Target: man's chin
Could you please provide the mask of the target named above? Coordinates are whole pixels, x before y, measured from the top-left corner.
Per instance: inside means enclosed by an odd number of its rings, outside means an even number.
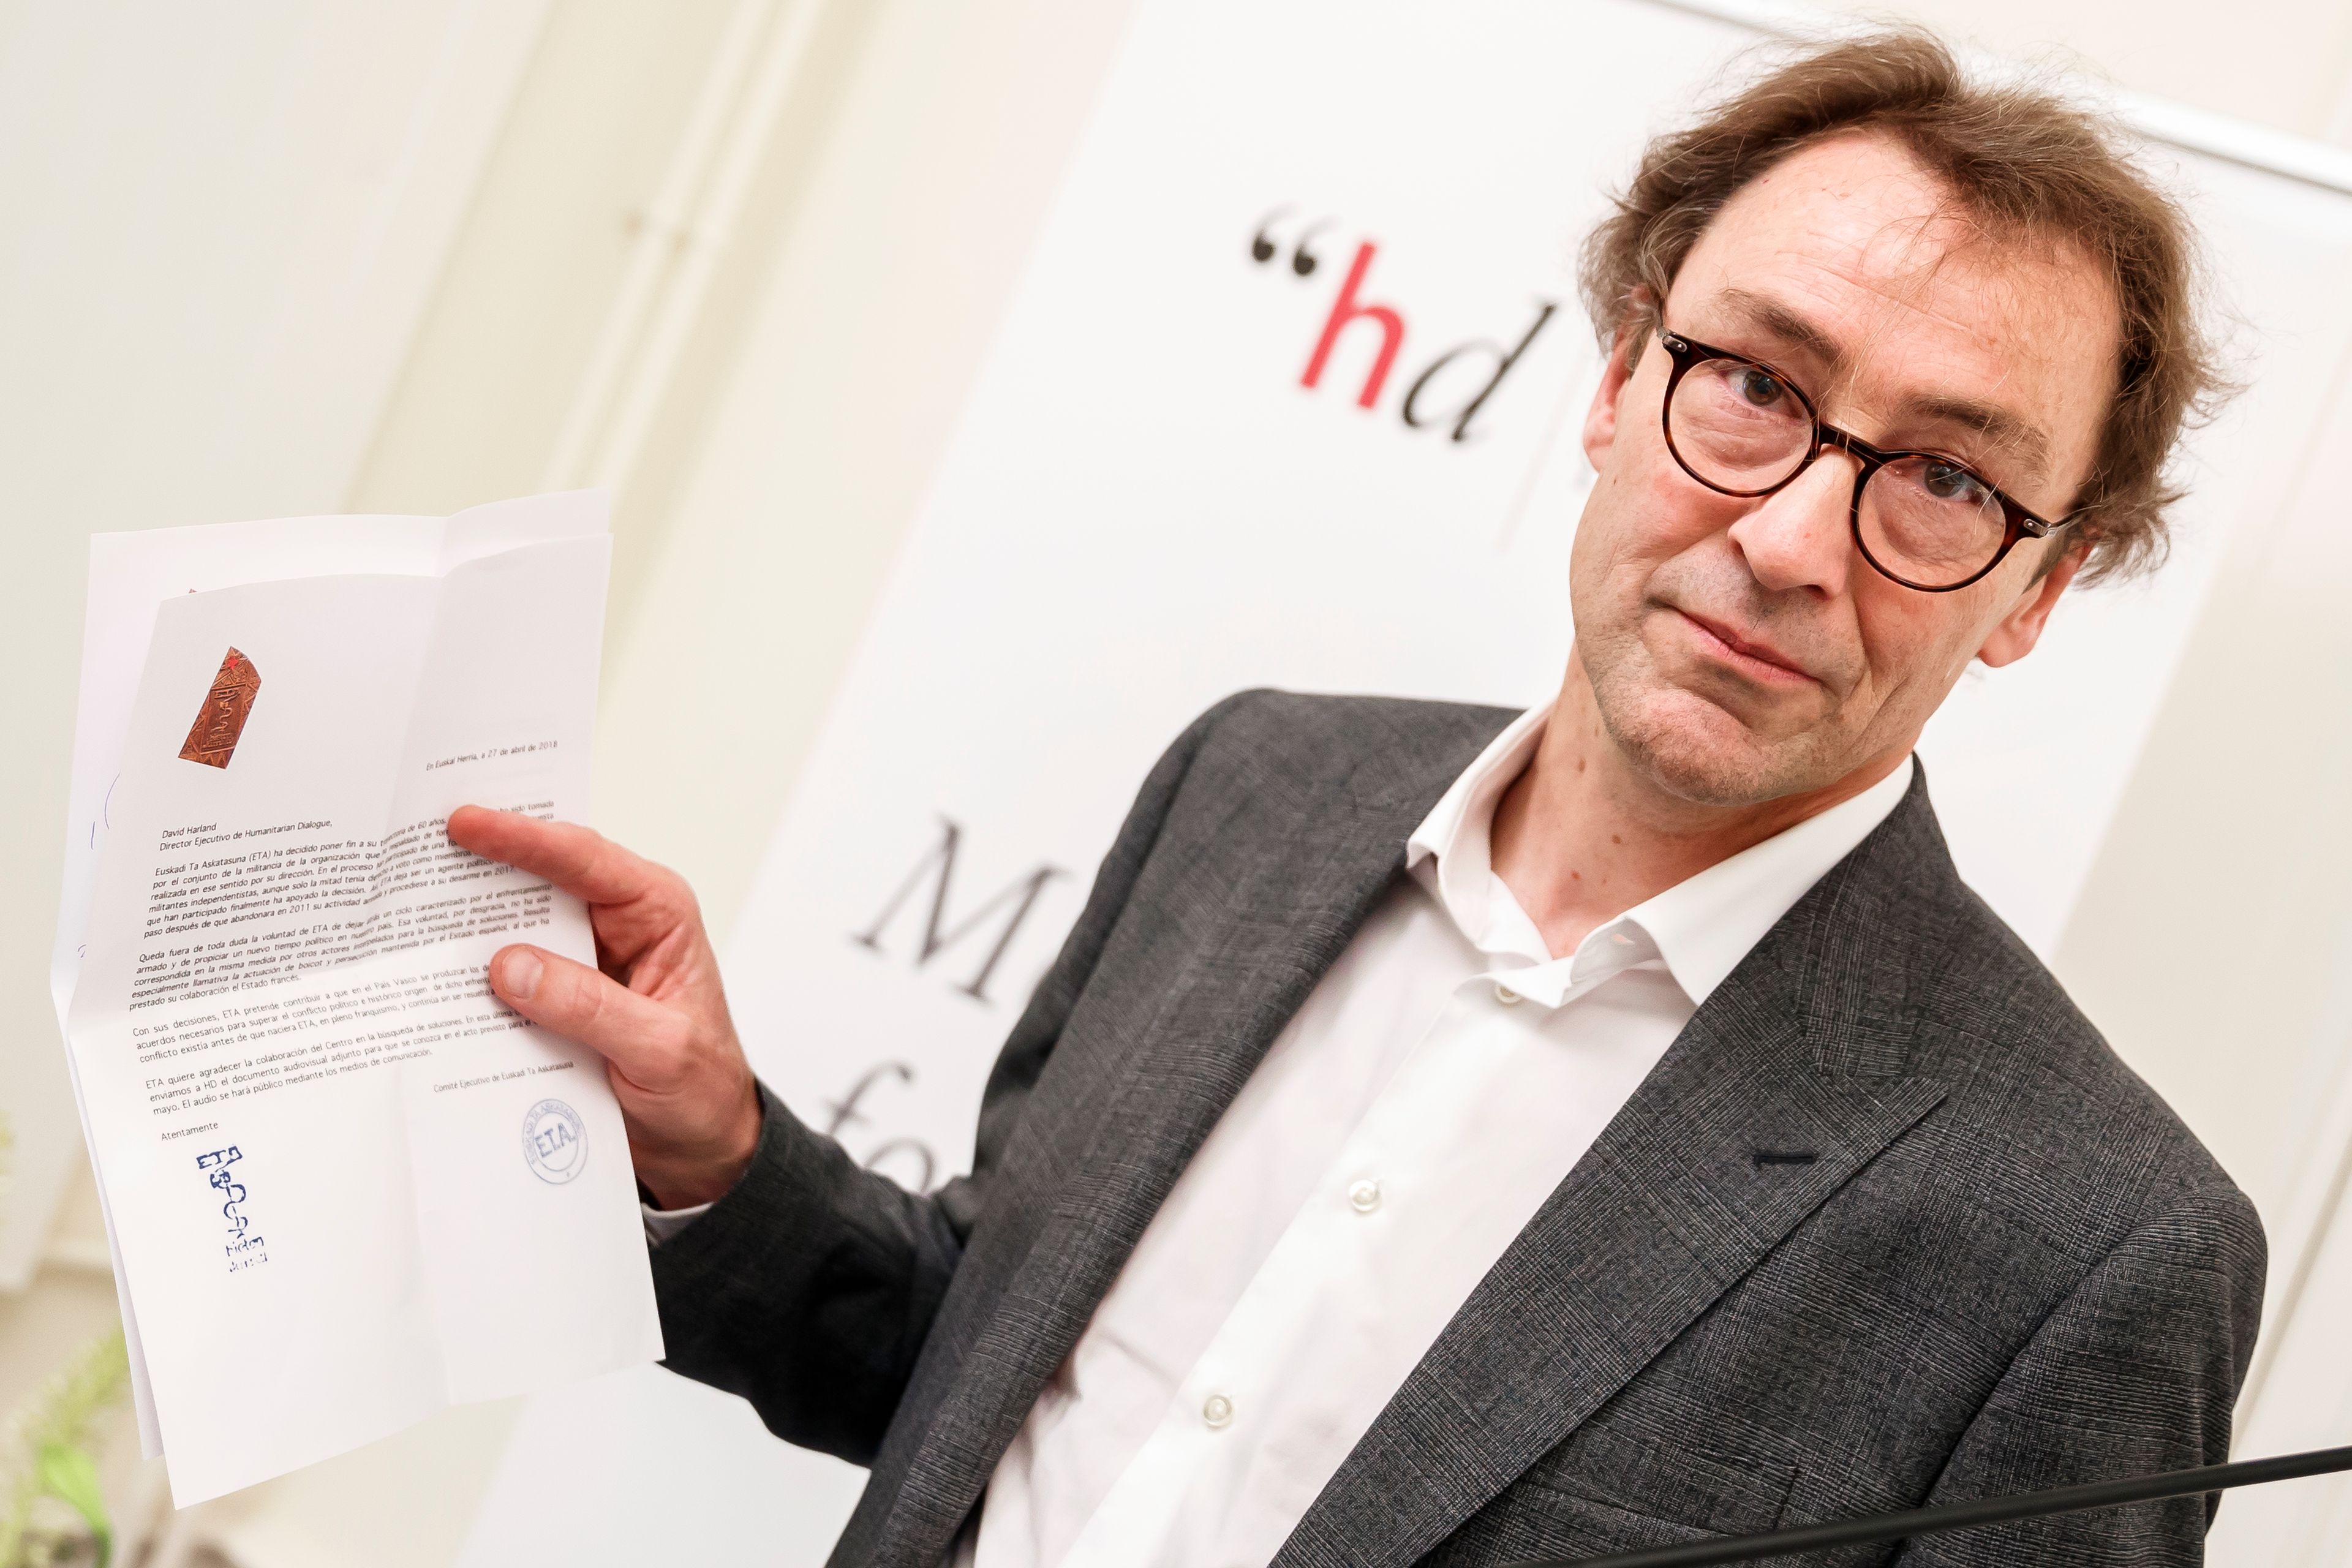
[[[1775,739],[1759,734],[1722,707],[1687,691],[1655,694],[1625,715],[1603,713],[1603,720],[1620,748],[1665,793],[1696,805],[1727,808],[1756,805],[1810,788],[1810,750],[1803,736]]]

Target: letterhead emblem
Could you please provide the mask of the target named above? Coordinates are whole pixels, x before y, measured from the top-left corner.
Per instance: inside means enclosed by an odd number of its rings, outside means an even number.
[[[254,664],[233,646],[226,652],[178,756],[182,759],[225,770],[230,762],[258,691],[262,680]]]
[[[523,1121],[521,1132],[525,1160],[534,1173],[553,1185],[568,1183],[580,1173],[585,1163],[586,1151],[584,1122],[575,1111],[560,1100],[543,1100],[531,1106]]]

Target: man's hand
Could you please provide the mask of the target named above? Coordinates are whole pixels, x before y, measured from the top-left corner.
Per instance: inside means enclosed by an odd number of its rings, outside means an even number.
[[[636,1176],[666,1209],[715,1201],[730,1189],[751,1160],[762,1122],[757,1090],[727,1007],[715,960],[691,890],[677,874],[630,853],[586,828],[467,805],[452,813],[446,827],[451,843],[484,858],[514,866],[586,900],[600,964],[594,970],[528,944],[509,945],[493,956],[488,975],[494,993],[518,1014],[601,1053],[625,1118]]]

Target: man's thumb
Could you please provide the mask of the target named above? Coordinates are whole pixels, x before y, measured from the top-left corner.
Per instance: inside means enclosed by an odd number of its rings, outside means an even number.
[[[688,1021],[672,1009],[631,992],[599,971],[525,943],[501,949],[491,961],[489,974],[493,993],[521,1016],[599,1052],[630,1082],[657,1094],[673,1087],[688,1064]]]

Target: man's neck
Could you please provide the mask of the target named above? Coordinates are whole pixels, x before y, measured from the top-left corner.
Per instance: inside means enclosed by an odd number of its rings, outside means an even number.
[[[1591,931],[1662,891],[1871,787],[1893,772],[1908,752],[1898,749],[1821,789],[1746,805],[1712,807],[1668,794],[1616,745],[1601,721],[1591,689],[1580,662],[1574,660],[1533,760],[1497,803],[1490,835],[1492,865],[1557,956],[1571,953]]]

